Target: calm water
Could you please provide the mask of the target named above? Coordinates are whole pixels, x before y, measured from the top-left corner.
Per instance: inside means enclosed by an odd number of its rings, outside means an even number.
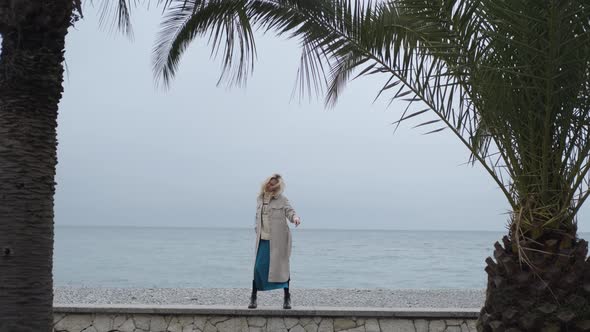
[[[182,287],[221,288],[250,287],[254,254],[254,231],[249,229],[136,228],[128,227],[58,227],[56,231],[54,276],[56,286],[130,287]],[[293,248],[291,265],[292,287],[308,288],[485,288],[484,259],[492,253],[492,244],[503,236],[500,232],[393,231],[347,231],[295,229],[293,233]]]

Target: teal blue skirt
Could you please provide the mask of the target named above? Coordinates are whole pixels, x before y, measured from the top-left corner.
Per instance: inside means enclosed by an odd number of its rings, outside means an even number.
[[[259,243],[258,250],[255,263],[254,274],[254,282],[258,291],[263,291],[284,288],[289,288],[289,282],[269,282],[268,280],[270,260],[270,241],[261,239]]]

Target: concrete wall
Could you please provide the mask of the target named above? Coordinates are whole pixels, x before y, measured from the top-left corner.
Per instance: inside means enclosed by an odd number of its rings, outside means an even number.
[[[369,308],[305,308],[289,310],[266,308],[251,310],[233,307],[189,306],[81,306],[55,306],[55,332],[214,332],[400,332],[475,332],[477,309],[391,309]]]

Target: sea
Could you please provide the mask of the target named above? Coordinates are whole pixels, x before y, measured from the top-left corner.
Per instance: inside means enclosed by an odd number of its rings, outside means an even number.
[[[55,226],[54,279],[55,286],[145,288],[250,288],[253,273],[255,234],[253,229],[171,228],[137,227],[89,227]],[[291,287],[304,288],[416,289],[471,288],[485,288],[487,278],[484,270],[486,258],[492,255],[493,244],[502,238],[504,232],[469,231],[346,230],[292,229],[293,245],[291,259]],[[580,234],[585,239],[589,234]]]

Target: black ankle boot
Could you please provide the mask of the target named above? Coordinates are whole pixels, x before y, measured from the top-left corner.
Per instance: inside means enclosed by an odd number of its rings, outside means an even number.
[[[249,309],[253,309],[257,308],[257,297],[256,293],[253,292],[250,299],[250,304],[248,306]]]
[[[250,301],[248,308],[250,309],[254,309],[257,308],[257,288],[255,282],[255,280],[253,280],[252,285],[252,291]]]
[[[287,290],[284,295],[284,301],[283,308],[286,309],[291,309],[291,299],[290,294]]]

